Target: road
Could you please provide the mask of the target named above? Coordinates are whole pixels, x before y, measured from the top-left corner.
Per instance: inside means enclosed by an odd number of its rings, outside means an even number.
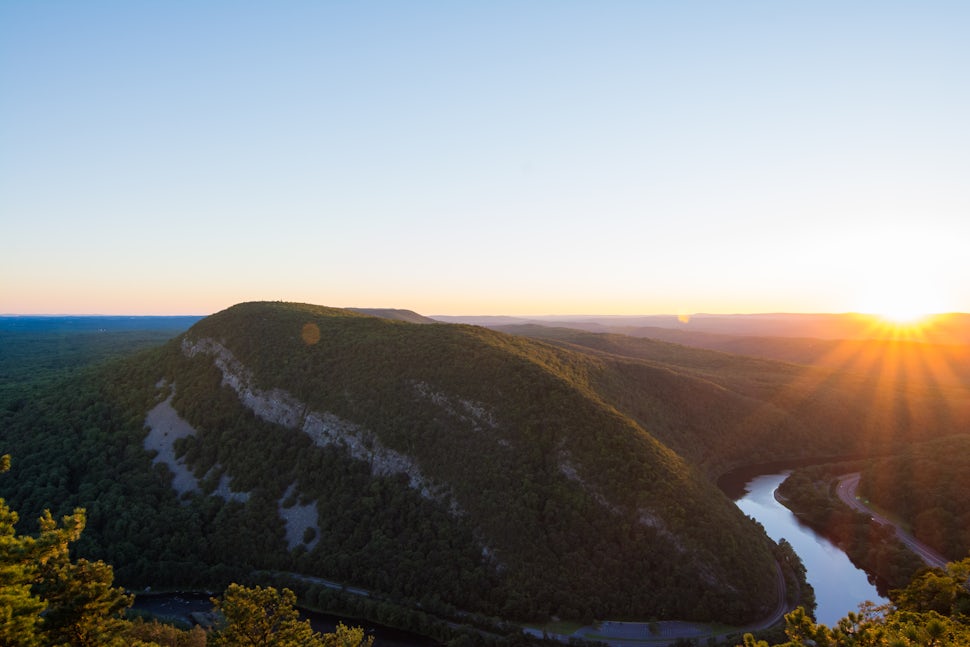
[[[603,642],[613,647],[664,647],[682,639],[704,640],[711,637],[716,638],[731,634],[740,634],[763,630],[783,621],[784,615],[792,609],[787,600],[787,589],[781,566],[776,563],[776,585],[778,593],[778,603],[770,615],[749,625],[742,627],[715,630],[708,624],[677,621],[659,621],[651,623],[604,621],[594,626],[583,627],[569,635],[549,633],[527,627],[522,627],[523,632],[540,638],[544,637],[567,643],[573,638]],[[357,595],[367,597],[374,596],[370,591],[322,578],[292,572],[266,571],[277,575],[281,575]],[[445,621],[448,625],[457,628],[459,623]],[[479,630],[484,635],[490,634]]]
[[[659,621],[651,623],[607,621],[603,621],[596,625],[583,627],[569,635],[549,634],[533,629],[523,629],[527,633],[540,637],[552,638],[561,642],[569,642],[570,637],[605,643],[611,647],[663,647],[674,643],[682,639],[691,639],[697,642],[711,638],[722,638],[726,635],[760,631],[781,622],[785,616],[791,609],[787,599],[787,590],[781,566],[776,564],[778,599],[778,603],[770,615],[752,624],[742,627],[715,630],[708,624],[677,621]]]
[[[857,491],[861,473],[851,473],[839,477],[836,489],[837,496],[851,508],[868,515],[875,521],[881,524],[892,526],[899,540],[931,567],[945,568],[947,560],[928,546],[919,541],[907,532],[899,525],[875,511],[858,498]]]

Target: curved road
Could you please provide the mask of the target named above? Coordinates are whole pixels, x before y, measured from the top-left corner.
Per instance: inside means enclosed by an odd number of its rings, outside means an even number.
[[[792,610],[787,600],[787,587],[781,566],[776,562],[776,585],[778,593],[778,602],[770,615],[749,625],[727,629],[713,630],[709,624],[678,621],[657,621],[652,623],[604,621],[594,626],[583,627],[569,635],[549,633],[534,628],[522,627],[522,632],[541,638],[548,638],[567,643],[573,638],[602,642],[614,647],[664,647],[682,639],[692,639],[697,640],[723,637],[727,635],[761,631],[783,621],[785,614]],[[273,573],[365,597],[373,597],[371,592],[361,588],[348,586],[339,582],[293,572],[267,571]],[[445,621],[449,626],[458,627],[457,623]]]
[[[568,642],[570,638],[574,638],[605,643],[611,647],[663,647],[674,643],[682,639],[704,640],[710,638],[722,638],[729,634],[741,634],[763,630],[783,621],[784,615],[791,610],[787,597],[787,589],[781,566],[776,564],[778,599],[777,605],[769,616],[747,626],[715,630],[708,624],[677,621],[659,621],[651,623],[607,621],[603,621],[597,625],[583,627],[569,635],[544,633],[540,630],[525,628],[525,632],[538,637],[547,637],[563,642]]]
[[[876,522],[893,527],[899,540],[931,567],[945,568],[947,560],[931,548],[916,539],[908,533],[899,525],[873,510],[860,500],[857,494],[861,473],[852,473],[838,477],[836,492],[839,498],[852,509],[868,515]]]

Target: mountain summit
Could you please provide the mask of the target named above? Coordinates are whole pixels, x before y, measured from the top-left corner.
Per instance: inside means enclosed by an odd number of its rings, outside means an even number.
[[[591,375],[602,372],[602,361],[587,354],[473,326],[415,323],[304,304],[244,303],[204,319],[170,345],[157,380],[157,403],[148,419],[157,459],[174,473],[173,484],[184,498],[220,496],[229,504],[259,508],[264,522],[284,528],[271,552],[286,555],[294,570],[416,600],[436,595],[456,606],[523,618],[551,616],[617,618],[673,617],[737,621],[757,617],[777,601],[776,571],[766,537],[701,474],[596,391]],[[167,449],[158,434],[178,429],[171,444]]]

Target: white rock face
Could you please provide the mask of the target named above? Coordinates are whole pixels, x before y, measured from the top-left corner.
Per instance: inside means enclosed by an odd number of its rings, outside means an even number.
[[[200,491],[199,481],[186,464],[184,458],[176,458],[174,444],[180,438],[196,435],[197,431],[185,420],[181,418],[171,404],[171,395],[148,412],[145,423],[150,430],[143,443],[146,450],[158,452],[152,463],[164,463],[174,475],[172,485],[180,496],[187,493]],[[230,476],[223,475],[217,488],[213,494],[227,500],[246,502],[249,498],[249,493],[232,491],[230,485]],[[158,388],[164,387],[164,383],[158,383]]]
[[[292,483],[278,501],[278,513],[285,523],[286,541],[290,550],[302,545],[309,551],[315,547],[319,540],[320,533],[318,508],[315,501],[305,505],[295,504],[289,507],[284,507],[284,502],[296,493],[296,484]],[[304,543],[304,534],[310,527],[315,531],[313,539],[309,543]]]
[[[225,346],[210,338],[191,340],[184,338],[182,344],[182,351],[186,356],[209,355],[222,374],[222,383],[235,391],[243,405],[250,409],[263,420],[306,433],[319,446],[337,445],[346,449],[353,458],[369,462],[373,476],[407,475],[409,485],[424,497],[446,503],[454,514],[460,510],[446,488],[437,485],[423,475],[415,462],[409,457],[383,445],[373,432],[354,423],[342,419],[332,413],[311,411],[307,405],[282,389],[263,390],[258,388],[251,372]]]
[[[199,490],[198,480],[182,459],[176,459],[174,445],[177,439],[195,435],[196,431],[190,424],[179,416],[171,404],[172,395],[148,412],[145,423],[150,430],[143,443],[146,450],[158,452],[152,463],[164,463],[174,475],[172,486],[180,495]]]

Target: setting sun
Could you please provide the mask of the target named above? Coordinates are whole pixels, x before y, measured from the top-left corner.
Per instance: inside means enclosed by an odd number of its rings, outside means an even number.
[[[891,303],[865,310],[866,313],[874,319],[874,325],[881,328],[894,330],[896,334],[904,333],[906,337],[914,333],[919,334],[941,310],[919,300],[907,302],[901,299],[897,304]]]
[[[931,286],[911,280],[904,280],[888,284],[879,290],[873,290],[863,299],[859,310],[879,318],[890,324],[911,326],[920,324],[932,315],[942,313],[949,310],[942,296],[935,293]]]
[[[927,319],[932,314],[920,308],[914,307],[901,306],[885,310],[875,314],[881,318],[891,323],[899,325],[916,325]]]
[[[931,315],[952,311],[948,290],[933,271],[934,265],[930,245],[909,248],[905,245],[903,236],[895,239],[883,237],[878,253],[869,259],[865,271],[860,272],[858,277],[860,284],[856,308],[860,311],[871,315],[890,325],[910,327],[921,325]],[[899,258],[909,258],[910,262],[903,264],[899,262]]]

